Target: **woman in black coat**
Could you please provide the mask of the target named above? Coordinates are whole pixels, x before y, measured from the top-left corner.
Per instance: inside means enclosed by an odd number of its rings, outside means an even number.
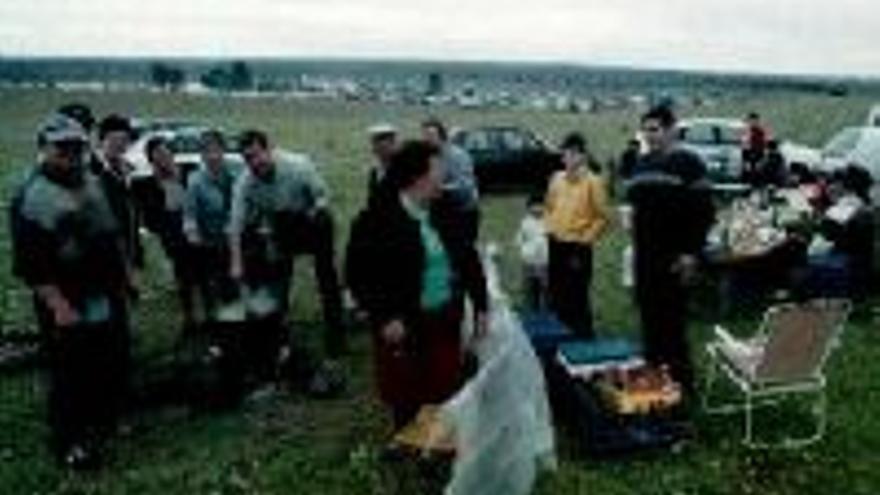
[[[433,200],[439,195],[442,174],[438,151],[428,143],[410,140],[394,156],[384,181],[381,199],[374,201],[359,214],[352,226],[346,261],[346,275],[349,287],[358,304],[368,315],[374,334],[377,379],[381,398],[391,409],[395,426],[402,426],[412,419],[423,404],[444,402],[461,386],[462,364],[461,328],[464,296],[469,296],[475,309],[477,334],[482,335],[486,329],[487,292],[482,266],[473,251],[455,240],[459,237],[439,229],[431,213]]]

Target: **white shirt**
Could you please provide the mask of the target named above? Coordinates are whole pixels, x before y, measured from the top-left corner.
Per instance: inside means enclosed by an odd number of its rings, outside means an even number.
[[[519,249],[520,259],[524,264],[532,266],[547,266],[549,257],[549,250],[546,229],[541,218],[527,214],[522,220],[515,241]]]

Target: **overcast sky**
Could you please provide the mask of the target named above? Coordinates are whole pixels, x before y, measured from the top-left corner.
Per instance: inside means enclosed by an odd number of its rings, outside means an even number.
[[[738,71],[880,76],[880,0],[610,0],[278,0],[3,0],[0,4],[0,55],[155,56],[258,56],[402,58],[457,60],[520,60]]]

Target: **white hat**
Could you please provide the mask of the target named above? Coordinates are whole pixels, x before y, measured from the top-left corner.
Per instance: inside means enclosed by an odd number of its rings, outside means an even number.
[[[38,131],[38,136],[44,141],[48,143],[56,143],[66,141],[75,141],[88,142],[88,137],[83,127],[75,120],[63,114],[57,113],[53,113],[44,120],[40,125]]]
[[[393,125],[389,123],[385,122],[381,122],[370,126],[367,130],[368,134],[373,138],[385,135],[394,135],[398,133],[397,128]]]

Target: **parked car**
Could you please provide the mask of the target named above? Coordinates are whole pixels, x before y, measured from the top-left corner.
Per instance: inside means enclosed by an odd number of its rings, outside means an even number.
[[[147,119],[141,118],[131,118],[131,124],[136,136],[140,137],[146,134],[161,131],[174,131],[187,128],[200,127],[205,127],[195,121],[183,118],[151,118]]]
[[[747,129],[746,123],[740,119],[720,118],[695,118],[681,120],[677,125],[677,137],[682,146],[700,156],[706,164],[709,176],[715,182],[740,182],[743,167],[742,152],[742,142]],[[800,163],[812,168],[820,162],[820,154],[818,150],[790,141],[779,142],[779,149],[789,167],[794,163]]]
[[[869,170],[876,181],[880,178],[880,127],[847,127],[835,134],[820,151],[822,160],[819,169],[824,172],[832,172],[854,163],[862,166]]]
[[[869,111],[868,116],[866,120],[866,126],[873,127],[880,127],[880,104],[878,104],[873,106]]]
[[[872,197],[876,203],[880,198],[880,127],[847,127],[835,134],[822,149],[821,153],[822,159],[821,163],[817,168],[820,172],[830,173],[843,168],[851,164],[855,164],[866,168],[875,182],[872,191]]]
[[[709,176],[713,182],[738,182],[741,176],[742,168],[741,143],[746,130],[746,125],[742,120],[734,119],[708,118],[684,119],[677,124],[676,132],[678,140],[683,147],[695,153],[702,158],[706,165]]]
[[[129,149],[126,156],[134,168],[132,176],[136,178],[152,175],[152,169],[147,158],[145,149],[147,141],[153,137],[160,136],[167,140],[170,150],[174,156],[175,162],[186,175],[197,168],[202,164],[200,149],[200,138],[202,133],[208,129],[206,126],[176,126],[174,127],[142,132]],[[237,149],[237,137],[230,135],[226,135],[226,151],[227,159],[236,163],[244,163]]]
[[[553,171],[562,168],[560,154],[529,130],[511,126],[488,126],[456,131],[451,138],[452,142],[469,152],[473,159],[476,178],[481,190],[508,188],[524,188],[533,192],[544,190],[548,177]]]

